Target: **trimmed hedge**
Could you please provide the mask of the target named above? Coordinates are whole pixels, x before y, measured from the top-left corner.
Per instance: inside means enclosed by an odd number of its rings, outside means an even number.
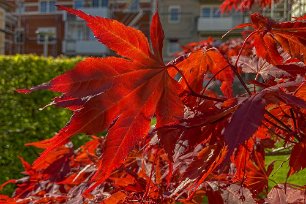
[[[21,156],[31,163],[39,154],[38,149],[30,147],[25,147],[23,144],[48,138],[54,135],[68,121],[71,114],[66,110],[49,107],[41,111],[39,109],[49,103],[55,94],[45,91],[40,91],[27,95],[18,94],[14,91],[18,88],[27,88],[45,82],[71,68],[82,58],[48,58],[31,55],[17,55],[15,56],[0,56],[0,184],[9,179],[21,177],[20,173],[23,169],[18,157]],[[1,193],[10,194],[13,190],[13,185],[5,188]]]

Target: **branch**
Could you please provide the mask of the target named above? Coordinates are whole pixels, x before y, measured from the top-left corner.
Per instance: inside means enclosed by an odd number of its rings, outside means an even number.
[[[194,91],[189,84],[186,78],[182,72],[179,68],[172,64],[173,65],[169,65],[169,67],[173,67],[174,68],[179,72],[186,84],[191,94],[192,95],[196,97],[198,97],[204,99],[220,102],[224,102],[225,100],[226,99],[221,99],[208,96],[199,94]]]
[[[296,144],[298,143],[294,141],[290,141],[292,140],[286,138],[286,137],[279,134],[274,131],[265,124],[263,123],[264,126],[271,132],[278,137],[284,140],[284,141],[288,141],[292,143]]]
[[[237,66],[234,66],[230,64],[230,66],[232,70],[238,78],[240,82],[243,86],[244,88],[251,97],[252,94],[248,88],[246,84],[243,80],[241,76],[238,72],[237,70]]]
[[[229,64],[223,68],[213,75],[212,77],[205,86],[202,92],[203,92],[203,95],[207,89],[208,86],[215,77],[225,69],[231,65]]]
[[[293,130],[283,122],[275,116],[268,111],[266,109],[265,112],[267,114],[281,125],[288,131],[286,132],[292,133],[299,142],[301,140]]]
[[[248,88],[240,75],[237,70],[238,64],[239,59],[245,46],[247,41],[257,32],[255,31],[253,31],[244,41],[242,46],[239,51],[235,64],[235,66],[231,66],[232,69],[245,89],[250,96],[251,94],[251,93],[249,89]]]
[[[297,133],[298,130],[296,121],[294,112],[292,108],[290,108],[290,111],[292,118],[294,126],[294,129]]]
[[[288,130],[276,124],[265,117],[264,116],[264,120],[272,125],[277,128],[286,132],[288,132]]]
[[[237,67],[239,59],[245,46],[247,41],[255,34],[256,34],[256,31],[253,31],[244,41],[242,46],[239,51],[238,56],[235,63],[235,67]]]

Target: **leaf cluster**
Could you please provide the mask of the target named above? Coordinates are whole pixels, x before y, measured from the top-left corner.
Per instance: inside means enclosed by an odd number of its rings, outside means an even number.
[[[191,44],[184,46],[184,52],[171,62],[164,63],[162,56],[164,35],[158,13],[153,16],[150,35],[151,47],[145,35],[134,28],[128,27],[114,20],[88,15],[81,11],[64,7],[60,8],[85,20],[97,39],[117,53],[117,57],[97,58],[88,58],[79,63],[71,70],[47,82],[29,89],[17,90],[22,93],[28,93],[39,90],[49,90],[63,94],[54,99],[50,104],[68,109],[73,112],[71,119],[53,138],[28,144],[45,150],[31,165],[22,160],[27,177],[9,182],[16,183],[18,187],[13,197],[1,197],[2,201],[30,203],[34,200],[38,203],[48,202],[67,203],[130,203],[134,202],[171,203],[178,201],[186,203],[200,203],[205,195],[211,203],[231,203],[238,199],[250,202],[275,202],[276,198],[292,202],[300,202],[305,187],[290,186],[289,190],[297,196],[293,199],[288,197],[282,185],[278,185],[268,194],[268,180],[273,168],[273,163],[266,167],[264,158],[267,150],[273,148],[276,142],[281,142],[286,147],[292,147],[289,165],[289,176],[305,168],[306,164],[302,156],[306,153],[305,96],[305,43],[306,25],[303,18],[290,22],[275,22],[258,14],[251,14],[251,23],[241,25],[236,28],[251,27],[250,33],[244,41],[231,40],[217,47],[213,47],[213,39]],[[72,137],[79,133],[94,135],[107,130],[106,138],[94,136],[90,141],[75,151],[70,141]],[[236,80],[244,89],[244,93],[235,93],[232,88]],[[242,74],[254,73],[255,77],[247,81]],[[152,119],[156,118],[156,125],[151,126]],[[246,51],[246,46],[255,48]]]

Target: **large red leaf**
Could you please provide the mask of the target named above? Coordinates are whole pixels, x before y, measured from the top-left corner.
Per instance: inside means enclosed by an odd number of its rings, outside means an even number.
[[[234,149],[251,137],[256,131],[261,124],[264,117],[265,107],[265,101],[262,97],[262,93],[257,95],[254,95],[250,97],[242,103],[238,109],[233,115],[231,121],[227,127],[225,128],[224,135],[225,140],[229,147],[229,153],[232,153]]]
[[[154,29],[162,29],[158,17],[154,17],[151,29],[155,56],[150,52],[147,40],[141,32],[112,20],[88,15],[80,11],[67,8],[59,7],[86,20],[88,24],[99,40],[122,56],[131,60],[113,57],[105,58],[89,58],[80,63],[73,69],[53,79],[49,83],[34,87],[26,92],[43,89],[64,93],[62,97],[54,99],[54,104],[68,108],[74,112],[70,122],[52,138],[35,144],[35,145],[46,149],[33,164],[33,168],[38,168],[56,148],[68,142],[69,138],[79,133],[95,134],[109,128],[103,158],[99,165],[99,169],[92,180],[97,182],[89,189],[91,190],[110,176],[113,170],[120,166],[129,153],[134,147],[149,131],[151,119],[155,114],[157,118],[157,126],[161,126],[176,123],[183,115],[183,105],[178,95],[178,83],[169,76],[167,69],[160,60],[162,44],[157,42],[163,38],[162,30],[154,31]]]

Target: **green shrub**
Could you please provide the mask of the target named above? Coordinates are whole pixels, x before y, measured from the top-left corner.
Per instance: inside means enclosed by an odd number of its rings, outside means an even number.
[[[31,55],[19,55],[15,56],[0,56],[0,183],[13,178],[17,178],[21,176],[22,166],[17,156],[23,156],[28,162],[32,162],[36,158],[39,153],[36,148],[28,147],[23,146],[26,143],[41,140],[52,136],[68,121],[71,114],[66,110],[49,107],[41,111],[38,109],[49,103],[55,95],[49,92],[41,91],[28,95],[19,94],[14,91],[19,88],[27,88],[47,81],[65,71],[72,68],[82,58],[48,58]],[[5,188],[2,193],[8,194],[12,192],[13,186]]]

